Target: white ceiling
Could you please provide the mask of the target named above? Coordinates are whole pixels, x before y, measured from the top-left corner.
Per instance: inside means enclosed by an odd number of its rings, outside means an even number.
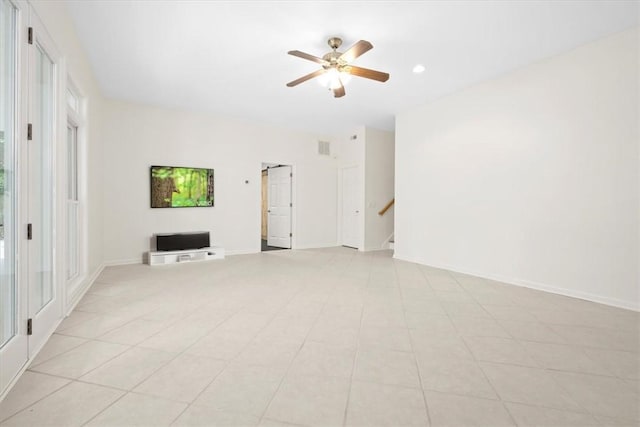
[[[348,1],[69,1],[68,5],[100,86],[106,97],[173,108],[210,112],[326,134],[347,132],[360,125],[393,130],[395,113],[433,100],[472,84],[619,31],[638,25],[638,2],[634,1]],[[343,37],[345,49],[361,38],[370,41],[375,47],[356,60],[353,64],[391,73],[390,81],[383,83],[354,77],[346,87],[347,96],[337,99],[313,80],[290,89],[285,83],[318,69],[318,64],[287,55],[288,50],[299,50],[319,56],[329,51],[326,41],[331,36]],[[422,75],[412,74],[412,67],[419,63],[427,67]]]

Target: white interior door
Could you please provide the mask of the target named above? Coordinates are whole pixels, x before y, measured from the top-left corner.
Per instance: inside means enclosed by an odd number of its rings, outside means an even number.
[[[342,245],[358,249],[360,245],[360,198],[359,167],[342,168]]]
[[[291,231],[292,193],[291,189],[292,185],[292,170],[291,166],[279,166],[268,169],[268,235],[267,242],[268,246],[284,248],[291,248]]]

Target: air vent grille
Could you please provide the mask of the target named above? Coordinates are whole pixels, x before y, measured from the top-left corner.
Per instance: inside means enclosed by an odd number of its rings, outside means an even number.
[[[318,153],[319,155],[330,156],[330,142],[328,141],[318,141]]]

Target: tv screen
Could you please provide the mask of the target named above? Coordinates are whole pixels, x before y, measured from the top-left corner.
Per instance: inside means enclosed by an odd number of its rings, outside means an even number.
[[[151,166],[151,208],[201,207],[210,207],[214,206],[214,169],[162,166]]]

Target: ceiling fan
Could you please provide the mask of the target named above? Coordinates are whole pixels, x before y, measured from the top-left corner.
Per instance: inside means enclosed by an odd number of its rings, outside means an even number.
[[[311,79],[325,74],[329,75],[328,83],[336,98],[341,97],[345,95],[344,82],[344,78],[349,75],[362,77],[382,82],[386,82],[389,78],[389,74],[387,73],[351,65],[352,61],[373,48],[373,45],[369,42],[364,40],[360,40],[343,53],[336,50],[342,45],[342,40],[337,37],[332,37],[327,41],[332,50],[321,58],[296,50],[289,51],[288,54],[318,63],[322,65],[321,69],[292,81],[286,84],[288,87],[292,87]]]

